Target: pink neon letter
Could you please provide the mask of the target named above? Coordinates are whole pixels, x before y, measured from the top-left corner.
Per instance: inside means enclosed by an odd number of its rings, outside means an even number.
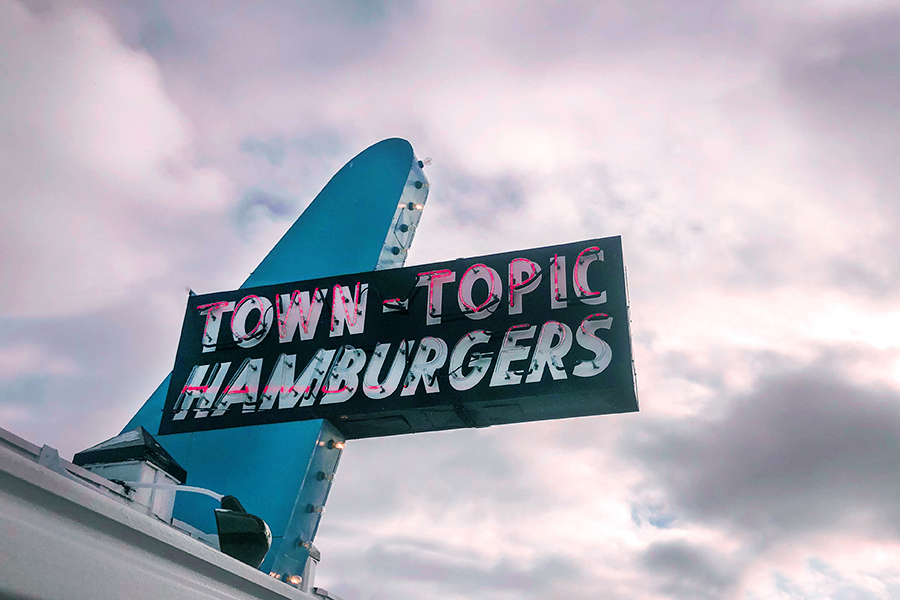
[[[565,256],[554,255],[551,267],[553,274],[553,284],[550,291],[550,303],[551,309],[559,309],[567,307],[566,261]]]
[[[604,260],[603,251],[596,247],[589,247],[584,250],[578,255],[573,271],[573,279],[576,295],[583,303],[593,305],[601,304],[606,302],[606,291],[594,292],[588,287],[587,276],[588,267],[592,262]]]
[[[203,352],[212,352],[216,350],[216,345],[218,337],[222,315],[227,312],[233,311],[236,303],[223,301],[199,306],[197,308],[200,314],[206,316],[204,331],[201,343]]]
[[[442,287],[444,283],[451,283],[456,281],[455,272],[447,269],[434,271],[418,273],[417,287],[428,285],[428,302],[426,312],[426,325],[441,324],[442,304]]]
[[[541,276],[540,267],[531,260],[524,258],[514,258],[509,265],[509,314],[520,314],[522,311],[523,299],[524,294],[531,292],[538,286],[541,280]],[[527,278],[522,277],[527,274]]]
[[[490,316],[497,308],[502,292],[502,282],[497,271],[483,264],[473,264],[464,273],[459,282],[458,299],[460,309],[469,319],[478,320]],[[488,286],[488,293],[486,299],[476,307],[472,295],[474,283],[479,280],[483,280]]]

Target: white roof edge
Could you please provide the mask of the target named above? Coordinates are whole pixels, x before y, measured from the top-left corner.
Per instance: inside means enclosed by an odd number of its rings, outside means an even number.
[[[154,518],[143,514],[79,482],[37,464],[40,448],[0,428],[0,530],[7,532],[7,559],[0,561],[0,597],[18,596],[51,600],[100,600],[125,597],[122,590],[134,589],[136,596],[169,599],[219,599],[240,600],[258,598],[308,600],[316,597],[274,579],[200,542]],[[94,478],[107,481],[65,461],[59,463],[81,478],[80,470]]]

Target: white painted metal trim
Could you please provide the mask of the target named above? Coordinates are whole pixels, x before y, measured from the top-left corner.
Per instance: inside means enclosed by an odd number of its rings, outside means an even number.
[[[199,599],[287,599],[310,600],[316,597],[274,579],[184,534],[155,518],[144,514],[79,482],[37,464],[34,456],[41,449],[3,431],[0,450],[0,597],[57,600],[92,600],[119,599],[138,600]],[[67,471],[78,467],[62,461]],[[94,476],[93,486],[102,483],[102,478]]]

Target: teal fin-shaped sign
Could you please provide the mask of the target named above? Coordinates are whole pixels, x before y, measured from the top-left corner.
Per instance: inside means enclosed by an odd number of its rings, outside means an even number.
[[[348,162],[329,182],[243,284],[245,288],[402,266],[427,196],[428,183],[408,141],[394,137],[371,146]],[[272,547],[261,568],[265,571],[276,565],[299,575],[314,537],[343,443],[339,433],[325,421],[317,420],[158,436],[158,440],[187,471],[189,484],[237,497],[249,511],[266,520],[273,534]],[[141,426],[157,435],[171,375],[162,383],[122,431]],[[213,506],[178,504],[175,517],[209,533],[215,530]]]

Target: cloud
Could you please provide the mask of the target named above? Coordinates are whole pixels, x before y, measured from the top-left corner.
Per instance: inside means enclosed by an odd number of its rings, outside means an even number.
[[[691,543],[679,540],[675,541],[656,542],[650,545],[642,556],[642,565],[659,583],[659,589],[668,598],[701,599],[707,598],[714,599],[727,597],[731,589],[737,584],[739,571],[733,567],[718,549],[700,547]]]
[[[484,430],[472,429],[391,438],[389,443],[385,440],[354,440],[352,444],[361,453],[377,463],[391,464],[391,472],[400,476],[390,476],[382,469],[371,470],[367,467],[368,461],[348,460],[342,467],[357,488],[368,490],[365,495],[349,493],[331,500],[361,528],[375,527],[375,523],[398,522],[415,517],[425,520],[445,517],[454,519],[467,516],[514,515],[523,510],[532,511],[534,506],[550,506],[551,502],[546,493],[516,458],[515,450],[506,446],[508,442]],[[440,504],[420,506],[423,496],[440,498]],[[430,479],[429,485],[424,489],[419,482]],[[469,467],[475,461],[480,467],[474,471]]]
[[[752,538],[762,546],[821,533],[843,531],[900,541],[898,497],[900,490],[893,476],[900,453],[900,398],[896,391],[854,385],[835,374],[839,364],[825,364],[763,378],[749,395],[730,399],[714,413],[674,422],[651,424],[638,439],[626,442],[627,450],[637,458],[673,504],[677,513],[690,520]]]
[[[2,290],[0,297],[5,315],[44,315],[73,313],[122,298],[131,285],[169,273],[175,256],[159,249],[158,222],[172,216],[166,227],[181,221],[207,218],[209,210],[227,200],[227,181],[213,168],[194,166],[190,148],[190,127],[175,104],[166,96],[158,69],[147,55],[124,48],[106,23],[84,10],[52,11],[35,16],[16,3],[4,2],[0,8],[0,52],[5,66],[0,91],[4,106],[0,120],[0,176],[3,180],[5,217],[0,238]]]
[[[255,156],[259,156],[264,158],[273,166],[280,166],[283,164],[286,151],[284,141],[278,138],[275,138],[268,142],[248,137],[241,141],[240,148],[242,151]]]
[[[239,225],[254,217],[257,212],[272,219],[283,219],[293,217],[296,211],[295,202],[258,189],[252,189],[245,192],[240,202],[236,208],[236,216]]]
[[[439,549],[388,543],[374,546],[367,551],[367,566],[374,573],[383,572],[389,570],[402,580],[435,588],[436,594],[464,594],[476,589],[481,593],[496,597],[541,597],[561,587],[566,588],[577,586],[582,577],[579,565],[566,556],[547,555],[529,564],[506,560],[491,564],[479,559],[479,548],[456,548],[454,554],[449,555]]]
[[[886,600],[897,597],[900,592],[900,581],[895,574],[873,569],[868,573],[863,572],[851,573],[844,572],[827,562],[817,558],[812,558],[807,561],[802,572],[792,577],[776,570],[772,578],[772,585],[758,595],[754,593],[747,596],[752,600],[764,598],[829,598],[844,600],[882,599]]]
[[[0,381],[8,380],[25,375],[44,375],[48,376],[73,374],[78,370],[72,360],[52,356],[39,346],[33,343],[20,342],[12,345],[0,348]]]
[[[4,333],[0,342],[0,406],[6,407],[0,416],[9,420],[1,425],[38,444],[49,443],[67,456],[117,434],[170,369],[177,344],[187,293],[176,285],[174,290],[165,289],[148,293],[141,289],[129,293],[123,300],[64,317],[0,319],[0,328]]]
[[[527,203],[525,182],[509,173],[492,176],[481,176],[468,172],[463,168],[447,169],[453,178],[440,179],[440,194],[441,198],[439,210],[443,209],[453,221],[457,229],[467,230],[471,234],[473,229],[481,235],[486,231],[496,231],[498,226],[504,227],[507,215],[517,213],[523,210]]]

